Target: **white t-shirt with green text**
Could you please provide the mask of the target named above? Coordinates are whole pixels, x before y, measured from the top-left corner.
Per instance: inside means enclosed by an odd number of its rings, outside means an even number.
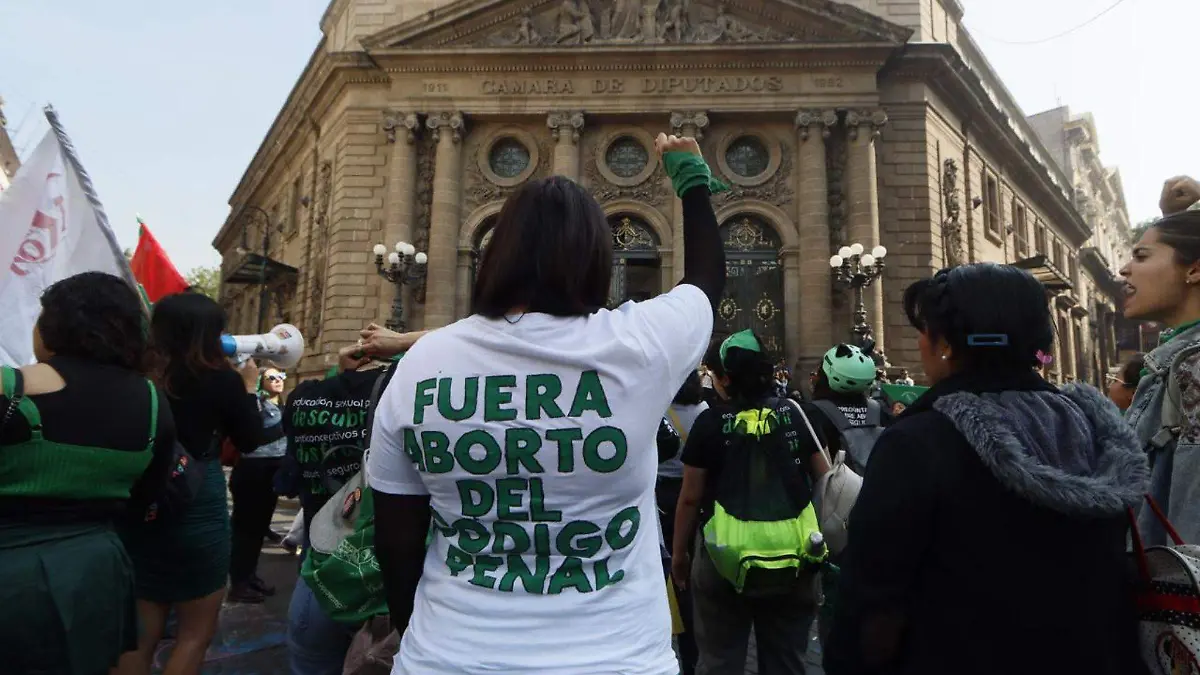
[[[371,486],[383,493],[430,496],[436,534],[427,554],[411,621],[394,662],[393,675],[467,675],[490,673],[533,675],[677,675],[678,669],[671,647],[671,626],[659,547],[660,534],[654,496],[657,428],[672,397],[703,356],[714,324],[709,300],[696,286],[682,285],[657,298],[573,319],[534,314],[495,320],[473,316],[425,336],[407,354],[377,407],[368,466]]]

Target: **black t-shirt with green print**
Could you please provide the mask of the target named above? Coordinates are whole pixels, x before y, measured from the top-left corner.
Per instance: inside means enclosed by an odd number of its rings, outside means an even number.
[[[324,380],[311,380],[301,383],[289,396],[283,415],[283,425],[288,441],[288,454],[294,457],[299,468],[299,497],[307,525],[333,493],[360,470],[369,432],[367,427],[372,393],[378,378],[382,376],[390,378],[395,368],[376,368],[371,370],[349,371]]]
[[[684,465],[705,470],[705,484],[700,506],[700,518],[696,526],[702,527],[712,515],[715,498],[720,481],[722,468],[729,453],[737,451],[741,446],[731,429],[740,409],[725,402],[720,402],[703,411],[696,419],[689,433],[681,458]],[[782,430],[788,441],[794,441],[793,454],[802,472],[808,476],[811,456],[820,451],[802,420],[796,418],[795,408],[784,399],[778,399],[774,402],[786,407],[782,410],[790,415],[792,423]],[[811,481],[805,480],[798,483],[792,496],[801,504],[811,500]],[[799,404],[809,418],[814,420],[812,408],[806,404]]]

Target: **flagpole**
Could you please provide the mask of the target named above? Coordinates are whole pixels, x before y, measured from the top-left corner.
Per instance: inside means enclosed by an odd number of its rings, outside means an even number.
[[[57,112],[52,105],[47,105],[43,110],[49,124],[57,139],[67,163],[71,166],[90,205],[114,256],[127,281],[136,288],[137,286],[130,267],[111,228],[105,212],[89,175],[83,167],[76,153],[75,148],[58,118]]]

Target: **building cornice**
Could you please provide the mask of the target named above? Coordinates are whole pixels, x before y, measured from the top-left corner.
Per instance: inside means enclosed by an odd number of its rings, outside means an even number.
[[[1034,133],[1018,134],[1012,126],[1012,117],[999,107],[978,75],[952,45],[938,43],[909,44],[881,71],[880,77],[918,80],[935,89],[949,102],[957,105],[960,116],[967,121],[969,127],[988,130],[990,139],[994,140],[1017,170],[1010,173],[1016,181],[1022,181],[1046,198],[1041,203],[1048,206],[1066,241],[1074,247],[1080,247],[1092,235],[1092,228],[1084,219],[1063,187],[1070,184],[1061,171],[1041,159],[1028,140]],[[1049,156],[1043,147],[1037,150],[1044,156]]]

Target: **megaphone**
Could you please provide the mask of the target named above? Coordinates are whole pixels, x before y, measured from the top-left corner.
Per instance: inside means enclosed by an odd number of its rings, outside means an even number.
[[[303,336],[295,326],[288,324],[279,324],[268,333],[257,335],[221,335],[222,350],[226,356],[235,357],[242,361],[248,358],[269,360],[281,368],[286,369],[296,366],[303,356],[305,344]]]

